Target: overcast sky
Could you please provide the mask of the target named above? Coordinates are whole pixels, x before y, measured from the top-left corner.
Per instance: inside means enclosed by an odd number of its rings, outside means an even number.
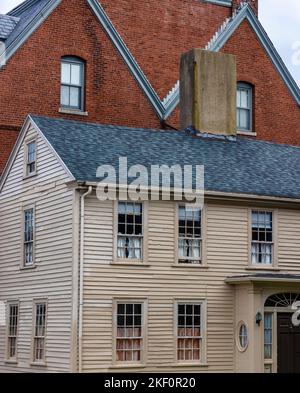
[[[260,15],[259,16],[262,23],[265,29],[269,35],[278,51],[300,87],[300,0],[259,0]],[[0,13],[5,13],[23,1],[18,0],[1,0],[0,7]]]

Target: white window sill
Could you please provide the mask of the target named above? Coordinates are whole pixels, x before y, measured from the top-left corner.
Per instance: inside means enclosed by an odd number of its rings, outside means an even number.
[[[208,266],[203,264],[197,264],[181,263],[175,263],[171,265],[173,266],[171,267],[180,268],[193,268],[204,269],[208,269]]]
[[[8,365],[17,365],[18,363],[18,361],[16,360],[5,360],[4,363]]]
[[[125,369],[132,368],[145,368],[146,366],[145,364],[141,364],[141,363],[136,364],[130,363],[132,364],[115,364],[110,366],[109,369],[120,369],[127,368]]]
[[[62,108],[63,107],[59,108],[59,113],[75,115],[84,116],[88,116],[88,112],[74,109]]]
[[[198,367],[207,368],[208,366],[208,364],[206,363],[195,363],[188,362],[186,363],[176,363],[171,365],[171,367]]]
[[[47,364],[44,362],[32,362],[31,361],[30,366],[39,367],[47,367]]]
[[[237,134],[240,135],[250,136],[255,137],[257,136],[257,133],[252,131],[247,131],[237,130]]]
[[[23,270],[29,270],[36,269],[36,265],[34,264],[35,265],[25,266],[21,266],[20,269],[21,270],[25,271]]]
[[[275,266],[265,265],[260,266],[252,265],[253,266],[249,266],[244,269],[249,270],[261,270],[276,271],[280,271],[281,269]]]
[[[37,176],[37,172],[34,172],[34,173],[26,175],[23,176],[23,180],[31,179],[32,178]]]
[[[110,263],[111,265],[126,266],[130,266],[137,267],[135,266],[141,267],[145,267],[143,266],[149,267],[150,265],[149,263],[145,263],[142,261],[138,261],[118,260]]]

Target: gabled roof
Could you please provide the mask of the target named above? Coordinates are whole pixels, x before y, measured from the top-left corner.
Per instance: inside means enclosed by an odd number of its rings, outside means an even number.
[[[168,118],[179,103],[179,83],[178,81],[165,98],[161,100],[158,95],[119,34],[98,0],[86,0],[106,33],[114,45],[154,109],[158,117],[163,120]],[[241,2],[241,6],[234,13],[232,17],[227,19],[216,33],[208,44],[206,48],[208,50],[217,52],[221,49],[244,20],[248,20],[266,52],[296,101],[300,106],[300,89],[289,72],[255,14],[249,4]],[[52,12],[56,7],[60,4],[61,0],[27,0],[7,15],[21,18],[20,21],[8,37],[6,43],[6,62],[15,52]]]
[[[136,164],[143,165],[150,171],[150,165],[204,165],[205,173],[205,192],[233,194],[243,197],[249,196],[286,198],[300,201],[300,148],[243,138],[224,138],[199,136],[195,137],[183,131],[176,131],[154,130],[94,124],[35,116],[30,116],[29,120],[43,135],[76,180],[81,182],[98,182],[96,171],[99,165],[113,165],[118,173],[119,157],[128,157],[128,167]]]
[[[0,40],[6,40],[8,37],[12,32],[14,30],[20,19],[19,18],[7,15],[4,15],[0,14]]]

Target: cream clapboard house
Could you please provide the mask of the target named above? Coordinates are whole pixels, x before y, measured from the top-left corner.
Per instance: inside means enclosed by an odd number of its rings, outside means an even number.
[[[28,116],[0,183],[0,371],[63,372],[167,371],[172,372],[300,372],[300,332],[298,307],[300,299],[300,148],[257,141],[235,135],[236,95],[235,63],[233,56],[194,51],[183,57],[181,73],[182,131],[150,130],[92,124],[33,116]],[[105,175],[96,170],[102,165],[110,165],[118,171],[119,157],[128,159],[127,166],[142,165],[149,171],[151,166],[204,165],[204,208],[189,209],[184,200],[125,200],[118,192],[116,200],[99,200],[98,183]],[[125,186],[120,179],[116,186]]]
[[[300,236],[299,185],[295,182],[300,166],[299,148],[241,139],[234,141],[193,137],[183,132],[155,131],[93,125],[31,116],[27,120],[1,183],[0,206],[0,237],[1,241],[0,266],[0,300],[6,305],[7,321],[0,331],[0,371],[110,371],[131,369],[135,371],[241,371],[276,372],[280,361],[281,371],[288,366],[286,356],[293,357],[294,371],[299,371],[299,344],[299,329],[289,324],[292,303],[300,296]],[[173,201],[150,201],[127,205],[128,238],[132,232],[128,224],[135,213],[135,249],[123,247],[125,206],[119,201],[99,201],[96,196],[94,163],[112,162],[119,156],[128,156],[135,143],[150,148],[148,158],[140,151],[136,159],[145,164],[162,155],[168,164],[173,163],[174,150],[179,160],[206,162],[207,188],[203,212],[190,217],[184,206]],[[182,248],[182,239],[190,233],[194,242],[193,254],[187,255]],[[35,142],[33,160],[29,159],[30,145]],[[291,332],[286,336],[284,322],[288,322]],[[34,172],[28,176],[29,164]],[[86,160],[84,167],[80,164],[84,156]],[[83,279],[80,295],[80,275]],[[202,252],[196,251],[201,243]]]

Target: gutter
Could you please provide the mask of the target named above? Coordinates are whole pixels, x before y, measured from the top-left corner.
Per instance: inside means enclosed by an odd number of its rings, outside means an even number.
[[[85,198],[92,193],[92,186],[89,186],[88,191],[81,196],[81,200],[80,207],[81,205],[80,224],[80,231],[81,229],[80,238],[80,265],[79,288],[79,347],[78,351],[79,361],[79,373],[82,373],[82,343],[83,321],[83,304],[84,270],[84,234],[85,202]]]

